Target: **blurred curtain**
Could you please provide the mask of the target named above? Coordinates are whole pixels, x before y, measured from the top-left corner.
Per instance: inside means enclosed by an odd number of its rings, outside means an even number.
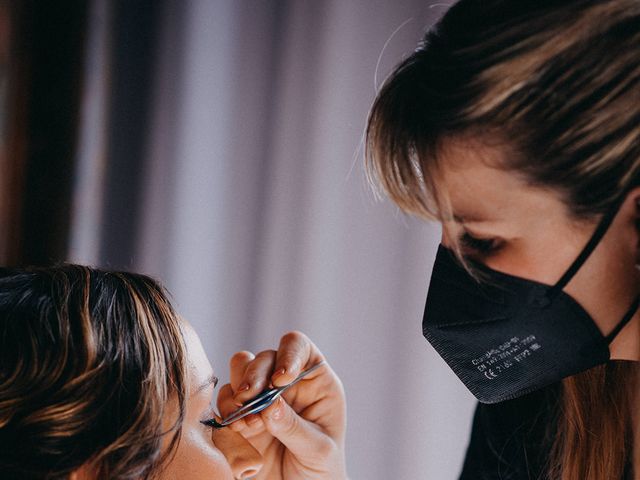
[[[78,117],[82,92],[83,60],[87,3],[81,0],[68,0],[63,8],[53,2],[39,2],[35,0],[0,0],[0,265],[45,264],[64,259],[67,253],[75,150],[78,128]]]
[[[89,14],[85,75],[68,260],[143,271],[161,279],[173,293],[179,311],[195,325],[218,373],[224,380],[229,356],[236,350],[273,348],[281,334],[294,328],[306,332],[324,352],[345,384],[349,406],[348,451],[349,471],[352,479],[457,479],[468,436],[473,399],[422,338],[420,322],[439,230],[401,215],[390,203],[376,202],[364,177],[361,142],[367,111],[377,87],[393,65],[414,48],[424,30],[442,14],[447,5],[414,0],[234,1],[211,0],[136,2],[93,0]]]

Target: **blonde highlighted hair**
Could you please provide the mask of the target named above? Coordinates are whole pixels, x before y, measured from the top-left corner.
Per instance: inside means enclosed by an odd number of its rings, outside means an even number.
[[[152,478],[175,449],[183,420],[186,389],[186,353],[179,320],[161,286],[149,277],[130,273],[104,271],[76,265],[63,265],[58,267],[0,270],[0,469],[3,477],[17,480],[38,479],[64,479],[81,467],[88,466],[94,479],[127,480]],[[168,431],[163,431],[163,419],[168,405],[178,405],[175,416]],[[162,450],[161,445],[164,435],[171,435],[170,448]]]

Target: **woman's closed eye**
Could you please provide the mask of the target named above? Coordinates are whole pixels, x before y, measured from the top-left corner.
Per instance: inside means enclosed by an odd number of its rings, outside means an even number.
[[[494,253],[500,249],[502,245],[501,241],[495,238],[481,238],[477,236],[471,235],[468,231],[464,231],[459,238],[459,244],[462,246],[463,252],[472,254],[489,255]]]
[[[220,416],[215,412],[215,410],[213,406],[211,406],[203,417],[203,419],[199,422],[207,428],[212,430],[216,430],[215,424],[213,423],[215,420],[220,421],[215,418]]]

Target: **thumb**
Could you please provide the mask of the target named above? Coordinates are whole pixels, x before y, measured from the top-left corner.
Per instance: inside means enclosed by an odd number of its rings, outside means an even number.
[[[333,440],[316,425],[298,415],[280,396],[270,407],[263,411],[262,416],[266,429],[286,447],[296,458],[304,466],[312,467],[318,464],[322,465],[325,459],[330,456],[335,447]]]

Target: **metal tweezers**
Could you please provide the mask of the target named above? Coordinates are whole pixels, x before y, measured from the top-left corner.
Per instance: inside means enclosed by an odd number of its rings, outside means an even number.
[[[290,383],[281,387],[268,388],[246,403],[227,417],[219,422],[214,418],[200,422],[206,425],[216,428],[223,428],[234,422],[251,414],[258,413],[270,406],[272,403],[288,389],[306,376],[326,363],[327,361],[323,360],[317,364],[304,371]]]

